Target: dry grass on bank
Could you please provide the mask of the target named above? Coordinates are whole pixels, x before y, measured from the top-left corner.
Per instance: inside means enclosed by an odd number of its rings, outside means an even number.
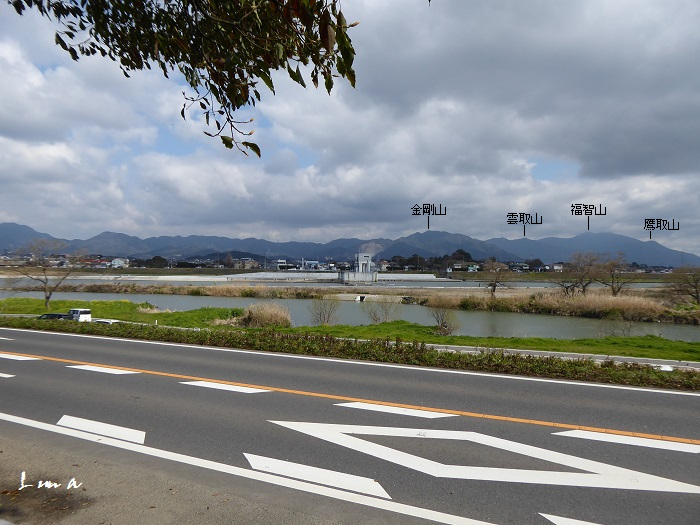
[[[268,303],[262,303],[254,304],[246,308],[246,312],[240,319],[240,324],[247,327],[259,327],[272,326],[291,327],[291,318],[289,310],[284,306],[273,302]]]
[[[635,321],[647,321],[657,319],[664,314],[668,309],[655,300],[637,295],[622,295],[615,297],[608,293],[594,291],[586,294],[569,297],[560,292],[540,292],[532,294],[507,297],[497,295],[494,299],[485,295],[480,297],[466,297],[461,300],[460,307],[464,309],[546,314]]]

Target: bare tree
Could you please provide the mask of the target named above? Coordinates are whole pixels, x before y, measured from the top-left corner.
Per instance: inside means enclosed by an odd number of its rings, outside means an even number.
[[[73,258],[58,253],[66,246],[63,242],[53,239],[35,239],[24,249],[32,257],[26,266],[18,266],[13,270],[28,278],[42,284],[45,302],[45,307],[48,311],[52,295],[64,281],[74,271]]]
[[[567,267],[566,277],[557,283],[563,290],[566,295],[572,295],[578,290],[581,294],[586,294],[588,288],[596,279],[599,261],[599,256],[591,252],[577,252],[572,255]]]
[[[700,305],[700,267],[682,267],[674,269],[670,285],[673,292],[680,296],[686,297],[690,297],[693,303]]]
[[[334,297],[329,299],[323,298],[319,298],[313,299],[309,307],[312,318],[315,324],[324,325],[331,325],[336,321],[337,311],[340,306],[340,301]]]
[[[383,297],[376,301],[365,301],[361,303],[361,308],[366,315],[368,316],[372,323],[376,324],[393,321],[396,319],[400,307],[400,303],[396,302],[393,297]]]
[[[441,335],[449,335],[456,331],[459,328],[460,324],[450,302],[446,297],[435,296],[431,297],[427,305],[430,314],[436,322],[437,330]]]
[[[496,261],[490,260],[485,263],[483,267],[487,290],[490,292],[491,298],[495,298],[495,293],[498,288],[505,286],[505,283],[510,281],[514,278],[514,274],[507,265]]]
[[[608,258],[599,262],[594,271],[595,281],[610,288],[613,298],[617,296],[625,286],[632,282],[634,279],[629,273],[625,273],[627,266],[623,254],[619,254],[614,258]]]

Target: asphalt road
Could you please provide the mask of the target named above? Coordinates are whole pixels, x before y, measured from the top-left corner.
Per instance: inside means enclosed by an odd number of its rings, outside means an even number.
[[[700,524],[700,394],[544,380],[210,348],[0,329],[0,493],[0,518],[18,523],[54,519],[62,523],[91,523],[102,507],[102,523],[380,523],[599,524]],[[28,499],[37,494],[55,496],[59,511]],[[62,486],[36,486],[47,479]]]

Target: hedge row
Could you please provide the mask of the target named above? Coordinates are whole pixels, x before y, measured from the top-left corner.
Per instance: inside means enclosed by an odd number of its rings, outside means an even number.
[[[700,390],[700,373],[692,370],[662,371],[646,365],[608,361],[597,363],[590,359],[564,359],[557,357],[543,357],[493,350],[473,354],[436,351],[423,343],[384,339],[364,340],[342,339],[327,335],[313,334],[283,333],[270,329],[197,330],[122,323],[115,324],[81,323],[66,321],[41,321],[31,318],[0,318],[0,326],[158,341],[195,345],[238,348],[265,351],[412,365],[583,381],[683,390]]]

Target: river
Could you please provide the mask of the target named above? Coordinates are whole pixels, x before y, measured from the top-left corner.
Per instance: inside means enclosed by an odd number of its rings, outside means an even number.
[[[616,321],[544,315],[496,312],[466,311],[455,311],[460,325],[455,335],[514,337],[544,337],[564,339],[595,338],[610,335],[658,335],[668,339],[700,342],[700,327],[696,326],[661,323],[651,323]],[[206,306],[231,308],[244,307],[255,303],[271,301],[267,299],[147,294],[128,294],[55,292],[52,299],[69,300],[129,300],[133,302],[147,302],[163,310],[190,310]],[[293,326],[301,326],[314,324],[310,310],[311,300],[299,299],[274,299],[289,309]],[[337,314],[339,324],[355,325],[370,324],[369,319],[362,309],[362,303],[351,301],[341,301]],[[424,325],[433,325],[434,321],[427,308],[416,305],[398,305],[397,318]],[[7,290],[0,290],[0,299],[11,296],[44,298],[41,292],[14,293]]]

